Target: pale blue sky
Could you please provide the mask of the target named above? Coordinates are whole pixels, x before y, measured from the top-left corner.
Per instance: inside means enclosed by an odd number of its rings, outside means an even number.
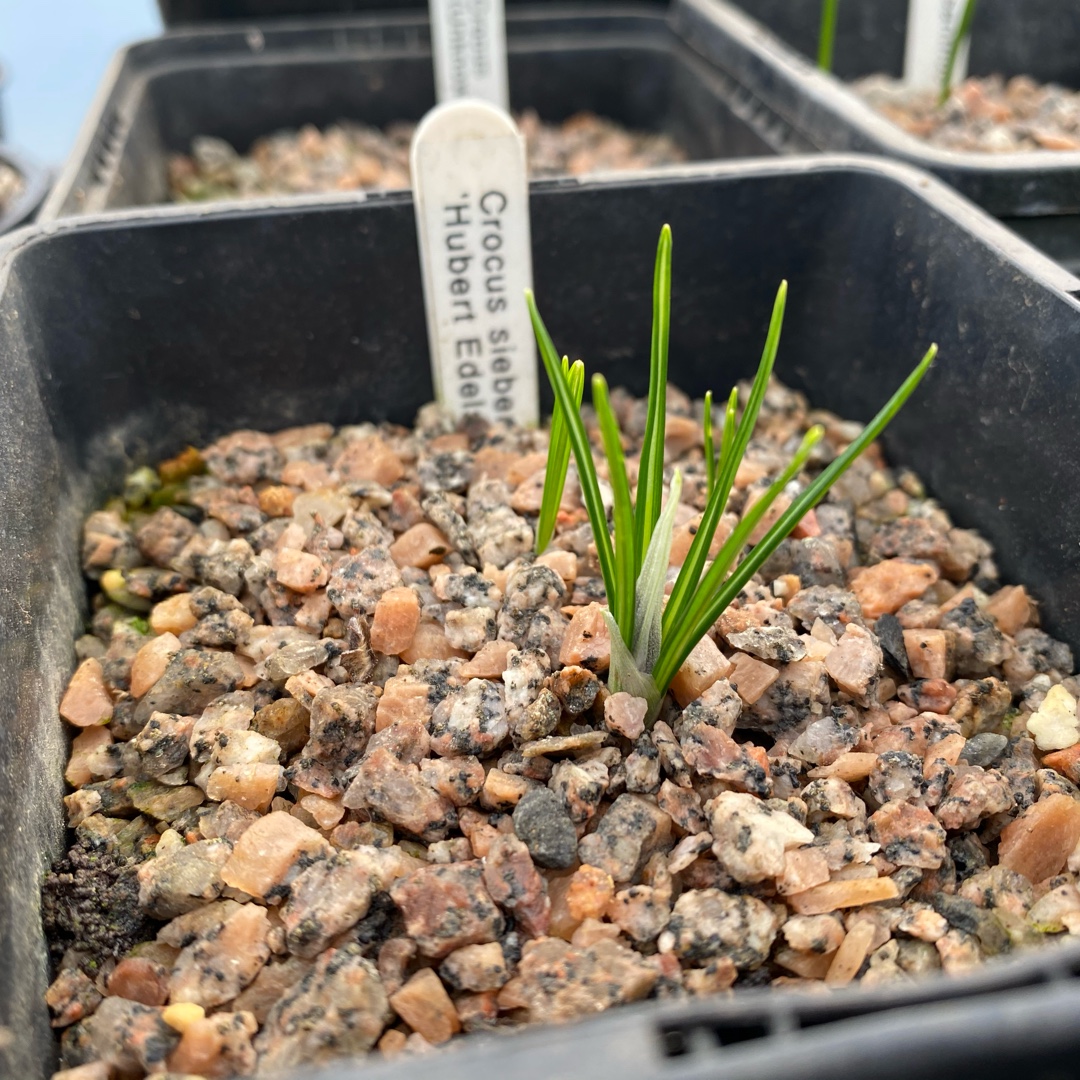
[[[0,63],[6,71],[6,82],[0,94],[6,141],[47,165],[58,166],[66,157],[112,54],[123,44],[159,33],[162,26],[154,0],[0,0]]]

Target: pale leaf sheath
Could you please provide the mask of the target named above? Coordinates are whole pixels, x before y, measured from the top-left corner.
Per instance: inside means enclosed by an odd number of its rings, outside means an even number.
[[[608,679],[608,685],[612,693],[624,692],[646,700],[649,704],[647,720],[651,723],[659,711],[663,696],[652,676],[639,670],[629,649],[622,638],[617,625],[610,611],[605,609],[603,614],[611,639],[611,658]]]
[[[661,649],[661,627],[665,586],[671,550],[675,518],[682,490],[682,477],[680,471],[675,469],[667,502],[656,526],[638,578],[635,594],[635,633],[633,643],[633,658],[639,670],[646,673],[651,672]]]

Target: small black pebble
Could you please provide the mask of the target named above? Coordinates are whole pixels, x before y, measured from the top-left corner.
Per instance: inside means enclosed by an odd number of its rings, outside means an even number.
[[[886,658],[890,665],[907,678],[911,678],[911,671],[903,636],[903,629],[894,614],[883,614],[878,619],[875,625],[875,632]]]
[[[563,869],[570,867],[577,858],[577,834],[572,822],[560,799],[547,788],[537,788],[527,793],[518,803],[512,815],[515,832],[528,848],[535,862],[544,868]]]

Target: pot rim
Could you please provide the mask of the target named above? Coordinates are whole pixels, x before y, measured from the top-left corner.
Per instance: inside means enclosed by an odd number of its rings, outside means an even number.
[[[585,176],[530,181],[530,198],[549,198],[584,188],[620,189],[664,183],[675,185],[709,179],[844,172],[874,173],[903,188],[968,229],[1003,258],[1055,292],[1064,295],[1080,309],[1080,279],[1035,248],[944,181],[912,164],[885,157],[852,153],[828,153],[822,154],[685,163],[627,172],[598,172]],[[363,204],[413,204],[410,189],[379,192],[356,192],[271,196],[249,199],[134,207],[49,219],[47,205],[36,228],[24,228],[0,239],[0,284],[3,277],[3,264],[14,251],[48,236],[72,230],[98,230],[116,226],[149,227],[223,218],[230,219],[336,209]]]
[[[909,984],[887,984],[868,990],[857,985],[823,995],[760,989],[741,990],[736,997],[677,1003],[652,1002],[626,1007],[565,1029],[524,1029],[511,1040],[475,1038],[468,1041],[465,1050],[445,1057],[446,1068],[492,1047],[529,1049],[539,1040],[552,1040],[552,1032],[582,1032],[581,1039],[603,1043],[604,1032],[643,1026],[658,1038],[668,1029],[760,1028],[764,1036],[813,1029],[806,1046],[827,1039],[833,1024],[907,1024],[902,1014],[920,1015],[914,1030],[931,1023],[946,1001],[988,1012],[1009,996],[1038,997],[1045,1010],[1053,993],[1068,994],[1074,1019],[1080,998],[1080,985],[1064,986],[1080,972],[1080,939],[993,960],[962,976],[930,975]],[[1080,311],[1080,281],[939,180],[911,166],[894,161],[854,155],[823,155],[815,157],[765,159],[668,167],[629,175],[622,173],[533,183],[530,194],[542,200],[582,188],[619,189],[661,183],[673,186],[700,180],[837,173],[870,173],[887,180],[967,228],[1001,258]],[[411,205],[411,193],[401,191],[376,194],[332,194],[115,211],[28,226],[0,239],[0,289],[4,286],[15,255],[54,235],[132,227],[147,228],[222,219],[246,219],[337,210],[362,204]],[[622,1078],[651,1074],[648,1060]],[[531,1075],[553,1075],[542,1060]],[[345,1062],[330,1073],[343,1077],[351,1066]],[[774,1040],[762,1037],[757,1043],[759,1050],[773,1045]],[[715,1057],[698,1063],[715,1067]],[[400,1071],[413,1066],[403,1063],[392,1067]],[[888,1019],[871,1015],[888,1010]]]

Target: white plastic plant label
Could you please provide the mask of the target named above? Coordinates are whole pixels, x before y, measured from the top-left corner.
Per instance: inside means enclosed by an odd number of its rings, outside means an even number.
[[[438,399],[456,416],[475,414],[490,420],[509,419],[520,424],[536,424],[539,420],[536,349],[524,296],[532,284],[528,191],[524,141],[509,115],[485,102],[466,100],[437,106],[420,122],[411,147],[411,163],[426,312],[434,382]]]
[[[904,81],[910,86],[925,89],[939,90],[946,67],[951,44],[963,17],[966,0],[910,0],[909,7],[904,72]],[[953,84],[958,83],[966,77],[969,43],[965,40],[959,48],[953,72]]]
[[[441,103],[463,98],[481,99],[508,111],[509,107],[504,4],[503,0],[429,0],[429,6],[437,99]]]

